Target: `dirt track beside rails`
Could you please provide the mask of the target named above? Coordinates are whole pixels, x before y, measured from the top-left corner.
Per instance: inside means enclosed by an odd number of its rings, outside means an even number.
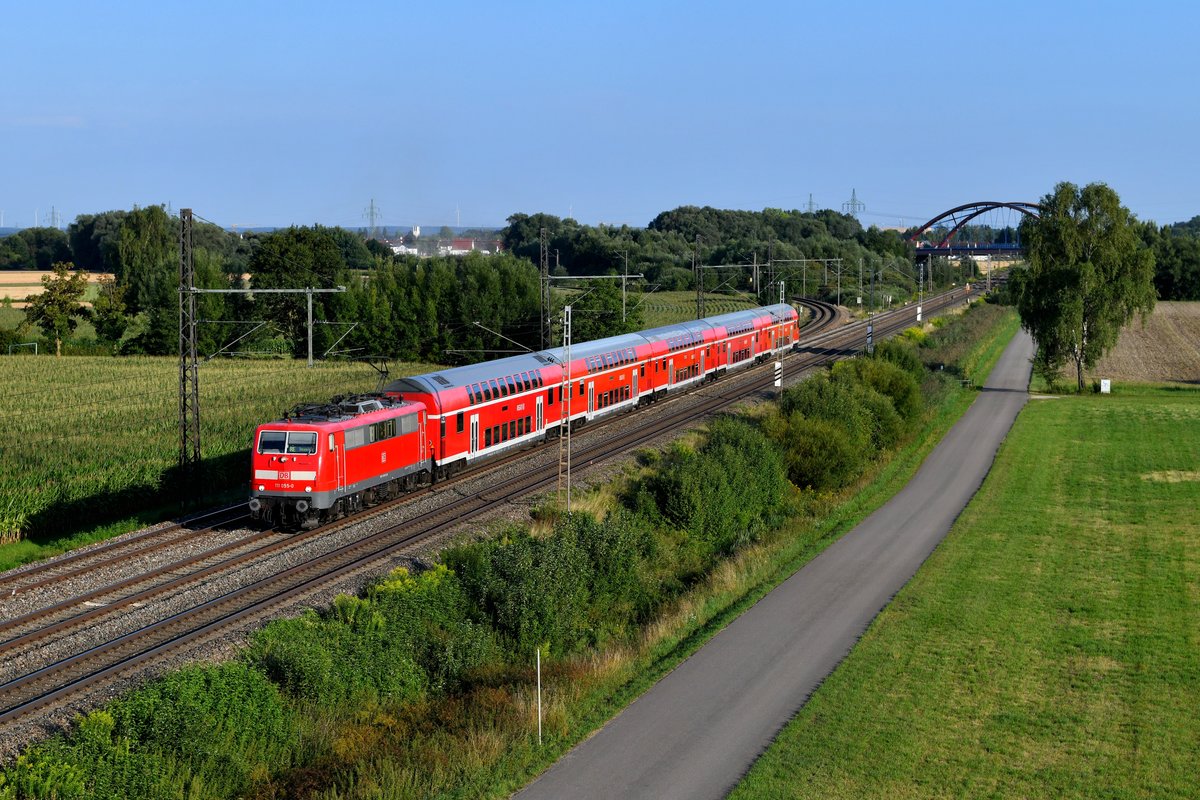
[[[1154,313],[1148,317],[1144,326],[1137,318],[1121,332],[1117,346],[1087,375],[1089,380],[1111,379],[1115,381],[1200,383],[1200,302],[1157,302]]]

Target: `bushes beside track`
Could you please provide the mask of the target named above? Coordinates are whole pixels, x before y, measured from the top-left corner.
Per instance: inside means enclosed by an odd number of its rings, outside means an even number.
[[[412,797],[471,785],[470,796],[496,793],[492,765],[515,748],[535,761],[546,757],[531,744],[528,688],[533,650],[539,647],[552,675],[637,647],[648,625],[662,619],[688,592],[757,542],[768,542],[796,511],[860,481],[871,463],[911,435],[925,413],[925,396],[958,387],[944,375],[917,372],[922,359],[939,358],[939,336],[947,326],[921,344],[888,343],[872,357],[842,363],[785,392],[779,404],[746,416],[719,418],[692,446],[677,443],[623,482],[608,513],[561,516],[542,534],[512,525],[498,535],[445,550],[438,565],[414,575],[401,569],[376,581],[356,597],[340,596],[331,607],[267,625],[235,664],[184,670],[80,720],[71,736],[36,745],[1,775],[0,798],[311,796],[342,798],[373,796],[370,786],[403,784]],[[547,733],[560,746],[573,742],[561,697],[547,711]],[[584,696],[596,680],[563,678]]]

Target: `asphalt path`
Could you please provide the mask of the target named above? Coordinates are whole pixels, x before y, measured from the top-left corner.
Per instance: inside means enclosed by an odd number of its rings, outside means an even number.
[[[1029,336],[1021,331],[1009,344],[975,402],[932,453],[907,486],[882,507],[758,602],[600,730],[575,748],[516,797],[525,800],[577,798],[724,798],[820,683],[848,653],[870,623],[934,550],[981,484],[1003,439],[1026,401],[1034,346]]]

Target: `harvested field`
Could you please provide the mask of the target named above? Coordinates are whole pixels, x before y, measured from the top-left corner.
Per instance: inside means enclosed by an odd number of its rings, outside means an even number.
[[[28,298],[43,291],[42,277],[54,274],[50,272],[22,270],[5,270],[0,272],[0,303],[6,298],[12,301],[12,308],[24,308]],[[86,273],[91,286],[97,285],[101,279],[114,277],[109,273]],[[85,296],[85,300],[89,300],[95,296],[95,289],[89,287],[89,291]]]
[[[1144,325],[1136,318],[1121,334],[1117,345],[1088,376],[1089,380],[1110,379],[1117,381],[1200,383],[1200,302],[1170,302],[1158,302],[1155,309]]]

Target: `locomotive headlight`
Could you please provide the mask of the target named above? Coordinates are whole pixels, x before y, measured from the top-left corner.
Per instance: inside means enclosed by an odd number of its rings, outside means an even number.
[[[264,491],[265,491],[265,485],[260,485],[257,487],[259,492]]]
[[[310,486],[306,486],[305,488],[305,492],[308,493],[312,492],[312,487]]]

